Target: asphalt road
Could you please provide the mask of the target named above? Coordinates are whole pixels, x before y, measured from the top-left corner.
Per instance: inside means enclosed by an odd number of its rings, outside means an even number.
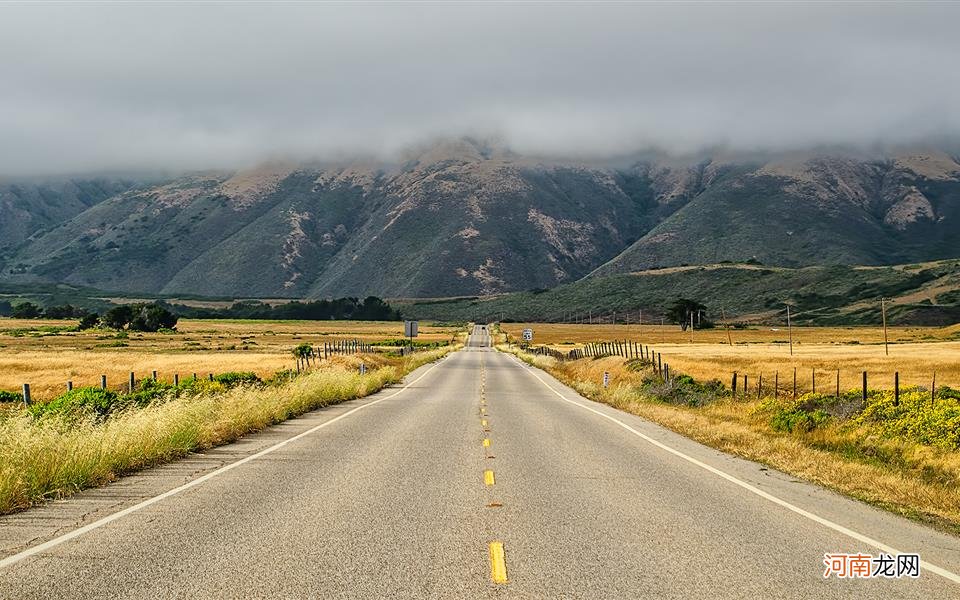
[[[960,598],[960,540],[697,444],[643,420],[584,399],[549,376],[489,347],[489,337],[479,327],[464,350],[412,373],[406,383],[361,400],[319,410],[233,444],[91,490],[70,499],[0,519],[0,598],[230,598],[241,597],[384,598]],[[919,579],[823,579],[824,552],[879,553],[877,543],[892,550],[919,553],[924,562]]]

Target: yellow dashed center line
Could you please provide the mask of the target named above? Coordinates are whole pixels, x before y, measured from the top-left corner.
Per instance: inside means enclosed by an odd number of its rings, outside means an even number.
[[[508,582],[503,542],[498,541],[490,541],[489,546],[490,572],[492,581],[496,584],[504,584]],[[484,357],[481,355],[481,375],[479,408],[481,425],[484,432],[490,432],[486,410],[486,406]],[[495,476],[493,470],[488,469],[483,472],[484,484],[489,487],[495,485]],[[489,449],[492,443],[490,437],[486,437],[481,441],[484,448]],[[503,505],[498,502],[489,502],[487,507],[499,507]],[[485,454],[487,459],[493,458],[488,450]]]
[[[489,542],[489,552],[491,573],[491,577],[494,583],[507,583],[507,575],[504,550],[502,542],[496,541]]]

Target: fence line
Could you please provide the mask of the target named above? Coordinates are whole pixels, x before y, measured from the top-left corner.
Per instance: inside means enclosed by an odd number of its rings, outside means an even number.
[[[324,342],[322,346],[310,346],[309,351],[296,357],[296,372],[301,373],[311,366],[316,366],[317,362],[335,355],[359,354],[376,352],[380,350],[371,344],[358,339],[343,339],[330,342]],[[142,383],[144,379],[137,379],[135,372],[130,372],[127,382],[123,385],[116,388],[116,392],[129,394],[136,391],[138,383]],[[23,383],[21,397],[24,405],[29,406],[33,401],[30,383]],[[106,374],[101,374],[99,382],[99,389],[108,390],[108,379]],[[399,347],[400,354],[404,356],[416,350],[411,346]],[[180,386],[180,373],[173,373],[173,386]],[[66,383],[66,392],[74,390],[74,381],[69,379]],[[148,380],[159,381],[158,371],[153,370]],[[215,373],[208,373],[207,378],[211,382],[215,380]],[[193,382],[199,380],[198,375],[195,371],[192,375]],[[365,365],[361,365],[361,372],[365,372]]]
[[[582,348],[576,348],[564,353],[544,345],[535,347],[521,344],[521,348],[536,355],[550,356],[561,361],[617,356],[632,360],[638,360],[640,364],[650,366],[655,374],[665,383],[673,385],[677,374],[671,371],[670,364],[663,362],[662,354],[648,345],[629,340],[615,340],[584,343]],[[763,372],[757,375],[755,388],[751,386],[750,374],[733,371],[729,388],[733,399],[747,399],[755,396],[758,400],[763,398],[764,388]],[[810,373],[811,393],[818,393],[818,375],[826,375],[828,382],[820,386],[824,394],[833,394],[837,399],[846,393],[841,386],[841,369],[827,371],[811,368]],[[774,399],[778,399],[782,395],[796,400],[800,395],[798,379],[798,369],[794,366],[792,376],[792,385],[785,388],[781,385],[779,371],[774,370],[772,390]],[[868,371],[859,370],[861,378],[860,393],[862,401],[865,403],[870,392],[868,385]],[[900,373],[896,370],[893,383],[894,405],[899,405],[901,393]],[[935,371],[932,375],[929,390],[930,403],[935,402],[937,388]],[[921,391],[927,391],[921,386],[917,386]]]

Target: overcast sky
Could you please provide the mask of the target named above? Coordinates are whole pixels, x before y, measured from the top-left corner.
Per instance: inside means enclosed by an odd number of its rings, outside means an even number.
[[[602,156],[655,146],[679,153],[719,144],[738,149],[782,149],[828,143],[906,142],[960,132],[960,4],[646,4],[270,4],[0,4],[0,173],[14,174],[120,168],[204,168],[238,165],[278,156],[323,157],[360,153],[385,156],[435,136],[493,135],[523,153]]]

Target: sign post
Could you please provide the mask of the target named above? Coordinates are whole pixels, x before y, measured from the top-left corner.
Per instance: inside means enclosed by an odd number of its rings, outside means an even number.
[[[412,320],[405,320],[404,323],[404,336],[409,339],[409,345],[411,352],[413,348],[412,342],[414,338],[418,336],[418,321]]]

